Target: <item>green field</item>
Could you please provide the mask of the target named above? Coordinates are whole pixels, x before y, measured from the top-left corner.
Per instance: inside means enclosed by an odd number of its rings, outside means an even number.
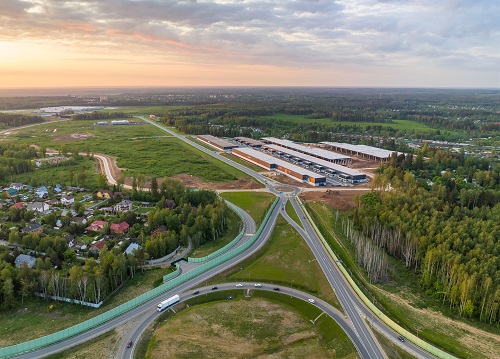
[[[268,208],[275,199],[275,195],[265,192],[224,192],[219,195],[223,198],[233,203],[248,213],[255,221],[258,227],[265,215]]]
[[[282,285],[294,287],[314,294],[324,299],[338,308],[341,308],[328,282],[314,256],[298,232],[280,216],[277,222],[270,239],[263,250],[259,253],[258,257],[247,260],[237,267],[244,268],[232,274],[226,279],[229,281],[249,281],[277,283]]]
[[[62,302],[48,301],[40,299],[30,299],[18,304],[13,310],[2,313],[0,329],[0,346],[6,346],[15,344],[53,333],[84,321],[113,308],[152,289],[157,285],[162,283],[163,276],[171,272],[171,269],[150,269],[143,272],[138,271],[132,279],[127,280],[121,290],[107,301],[99,309],[95,309]]]
[[[306,206],[327,241],[349,270],[355,280],[367,296],[373,300],[378,307],[397,323],[416,335],[419,327],[418,336],[462,358],[489,358],[488,353],[495,353],[500,355],[500,329],[480,323],[461,318],[451,313],[438,302],[425,295],[421,290],[418,276],[404,267],[403,262],[389,256],[390,274],[390,282],[384,283],[370,284],[365,272],[355,261],[354,247],[345,238],[340,229],[340,220],[336,225],[333,208],[322,203],[310,202]],[[475,341],[469,341],[472,336]]]
[[[310,320],[316,318],[321,312],[318,308],[300,300],[276,293],[253,291],[250,298],[243,297],[243,291],[224,291],[194,298],[188,301],[189,308],[178,312],[182,305],[177,307],[178,314],[174,316],[167,315],[158,320],[154,328],[150,329],[144,339],[145,343],[140,343],[135,358],[177,358],[264,357],[275,357],[298,358],[308,357],[321,358],[357,358],[356,350],[347,336],[331,318],[322,315],[313,325]],[[234,299],[228,300],[227,295],[232,295]]]
[[[292,203],[289,201],[286,202],[285,208],[286,212],[290,218],[294,221],[300,226],[302,227],[299,217],[297,213],[293,207]]]
[[[103,153],[117,158],[117,165],[125,169],[125,175],[129,177],[140,174],[150,177],[168,177],[180,174],[189,174],[211,182],[222,182],[235,180],[239,178],[249,178],[247,175],[213,158],[175,138],[169,137],[167,133],[151,125],[107,126],[100,126],[94,127],[92,121],[69,121],[60,123],[45,124],[16,131],[16,133],[6,137],[6,139],[20,143],[33,144],[61,151],[92,153]]]
[[[305,121],[308,123],[316,123],[324,125],[336,125],[338,124],[348,126],[358,126],[364,128],[368,126],[374,126],[391,127],[396,130],[409,132],[413,131],[420,132],[436,132],[435,128],[430,127],[423,123],[407,120],[393,120],[393,123],[360,122],[338,121],[329,118],[315,119],[309,119],[302,115],[275,114],[270,116],[263,116],[262,118],[273,120],[280,120],[289,122],[294,124],[298,124]],[[452,134],[457,134],[458,132],[446,130],[444,132]]]

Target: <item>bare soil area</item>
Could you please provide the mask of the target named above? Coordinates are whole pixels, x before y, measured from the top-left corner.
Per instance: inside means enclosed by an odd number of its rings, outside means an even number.
[[[93,134],[89,133],[72,133],[74,134],[68,135],[54,136],[53,139],[54,141],[67,142],[71,142],[88,139],[86,138],[97,137]]]
[[[311,201],[316,202],[321,202],[332,206],[337,209],[342,210],[347,210],[355,208],[356,204],[355,199],[358,195],[361,195],[370,191],[367,187],[366,190],[339,190],[331,189],[323,191],[312,191],[304,192],[300,194],[300,198],[305,202]]]

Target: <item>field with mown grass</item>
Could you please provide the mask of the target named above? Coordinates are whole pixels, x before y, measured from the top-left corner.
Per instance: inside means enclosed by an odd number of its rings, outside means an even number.
[[[266,192],[224,192],[219,194],[221,197],[233,203],[248,213],[255,221],[258,227],[259,226],[273,201],[275,200],[276,196],[270,193]]]
[[[319,309],[303,301],[276,293],[253,291],[251,299],[244,297],[242,291],[238,291],[235,299],[226,300],[228,294],[235,294],[231,292],[220,292],[209,298],[201,295],[200,300],[215,302],[196,305],[192,302],[189,308],[172,317],[162,324],[150,335],[146,353],[142,352],[137,353],[141,357],[152,358],[187,358],[202,357],[207,358],[236,357],[258,357],[265,356],[293,358],[357,358],[356,350],[346,335],[336,323],[328,317],[323,316],[313,325],[309,320],[317,317],[320,313]]]
[[[211,182],[224,182],[249,177],[247,175],[222,162],[221,162],[173,137],[152,125],[94,126],[92,121],[68,121],[56,123],[45,124],[15,131],[4,138],[8,141],[37,145],[63,152],[102,153],[116,158],[118,167],[123,168],[125,176],[130,177],[141,174],[147,177],[169,177],[180,174],[189,174]]]

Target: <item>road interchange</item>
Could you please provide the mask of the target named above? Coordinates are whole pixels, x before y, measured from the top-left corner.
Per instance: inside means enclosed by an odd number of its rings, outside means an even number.
[[[320,242],[313,228],[303,215],[302,209],[295,199],[299,191],[297,187],[286,185],[292,189],[291,194],[285,195],[280,190],[283,185],[228,159],[217,152],[208,149],[152,121],[142,118],[145,121],[169,133],[173,136],[206,153],[238,169],[265,184],[269,191],[280,197],[280,203],[274,210],[262,234],[248,252],[244,253],[209,271],[183,284],[153,300],[143,304],[124,314],[96,328],[51,346],[20,356],[22,358],[29,358],[42,357],[82,343],[104,333],[137,316],[141,316],[144,320],[135,329],[145,325],[151,315],[143,315],[156,307],[156,302],[178,293],[182,293],[206,281],[217,274],[226,270],[259,250],[270,235],[279,214],[283,215],[299,232],[313,252],[321,267],[337,296],[351,324],[352,332],[348,333],[356,346],[361,358],[385,358],[385,355],[363,319],[369,311],[353,292],[339,271],[334,262]],[[403,343],[398,343],[396,334],[389,329],[382,323],[374,319],[374,325],[394,342],[419,358],[431,358],[434,357],[407,342]],[[283,209],[289,196],[294,209],[299,215],[302,228],[289,217]],[[120,353],[119,358],[130,357]],[[129,338],[136,343],[136,337]],[[134,331],[136,336],[141,332]],[[106,173],[109,179],[110,174]]]

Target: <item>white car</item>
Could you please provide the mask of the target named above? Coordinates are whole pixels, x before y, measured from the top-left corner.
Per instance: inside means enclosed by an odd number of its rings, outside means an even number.
[[[240,283],[235,285],[237,286],[236,287],[240,288],[244,286]]]
[[[258,284],[254,284],[254,288],[255,287],[259,288],[262,287],[262,285],[257,283]]]
[[[308,301],[313,304],[315,303],[315,300],[311,298],[309,298]]]

